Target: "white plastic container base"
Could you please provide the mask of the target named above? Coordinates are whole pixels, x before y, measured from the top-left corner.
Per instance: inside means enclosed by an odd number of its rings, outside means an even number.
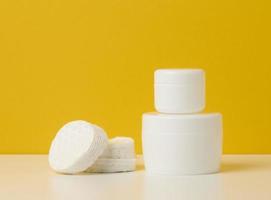
[[[205,107],[205,75],[203,70],[199,69],[159,69],[155,71],[154,95],[155,99],[155,107],[158,112],[165,113],[194,113],[202,111]]]
[[[222,117],[220,113],[208,114],[169,114],[147,113],[143,115],[142,139],[143,145],[143,154],[146,172],[152,175],[160,174],[169,175],[182,175],[205,174],[218,172],[220,167],[220,162],[222,151]]]

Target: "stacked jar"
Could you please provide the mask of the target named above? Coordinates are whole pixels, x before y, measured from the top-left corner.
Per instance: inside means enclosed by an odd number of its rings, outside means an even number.
[[[143,113],[142,126],[142,132],[143,154],[146,172],[150,174],[181,175],[214,173],[219,171],[220,165],[220,159],[222,152],[222,116],[218,113],[201,113],[205,107],[205,74],[203,70],[199,69],[160,69],[155,71],[154,81],[155,107],[158,112],[148,113]]]

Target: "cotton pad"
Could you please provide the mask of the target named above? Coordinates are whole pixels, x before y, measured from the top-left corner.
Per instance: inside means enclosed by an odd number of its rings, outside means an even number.
[[[50,148],[49,155],[49,163],[51,168],[57,172],[71,174],[82,172],[91,166],[103,152],[107,146],[108,140],[105,131],[101,128],[95,125],[85,121],[80,120],[70,122],[65,125],[59,130],[52,143]]]
[[[136,163],[134,147],[134,141],[132,138],[126,137],[116,137],[114,138],[109,140],[108,146],[107,147],[102,154],[97,160],[90,168],[85,171],[87,172],[106,173],[121,172],[134,171],[136,167]]]
[[[101,158],[97,160],[86,172],[99,173],[106,173],[123,172],[134,171],[136,168],[136,159],[106,159]]]
[[[126,137],[116,137],[111,139],[110,138],[108,146],[99,158],[103,158],[118,159],[134,159],[135,157],[134,145],[134,141],[132,138]]]

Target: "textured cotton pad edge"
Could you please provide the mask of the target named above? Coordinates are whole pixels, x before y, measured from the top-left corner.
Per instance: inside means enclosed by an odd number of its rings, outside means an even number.
[[[109,140],[108,146],[103,153],[99,158],[118,159],[133,159],[135,158],[134,141],[132,138],[128,137],[116,137]]]
[[[122,172],[126,172],[135,171],[136,167],[136,159],[105,159],[99,158],[95,163],[93,166],[86,170],[86,172],[95,173],[111,173]]]

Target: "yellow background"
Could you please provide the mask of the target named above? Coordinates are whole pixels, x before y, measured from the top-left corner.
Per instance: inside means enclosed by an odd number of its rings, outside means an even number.
[[[153,73],[156,68],[189,67],[199,67],[206,70],[207,78],[207,112],[220,111],[224,117],[224,153],[271,153],[271,55],[271,30],[270,26],[271,16],[269,1],[235,0],[220,1],[214,0],[151,0],[106,0],[102,1],[86,0],[51,0],[47,1],[31,0],[0,1],[0,153],[47,153],[51,142],[58,129],[66,122],[76,119],[85,119],[102,126],[111,137],[118,135],[135,137],[137,152],[141,152],[141,116],[143,112],[154,110],[153,105]]]

